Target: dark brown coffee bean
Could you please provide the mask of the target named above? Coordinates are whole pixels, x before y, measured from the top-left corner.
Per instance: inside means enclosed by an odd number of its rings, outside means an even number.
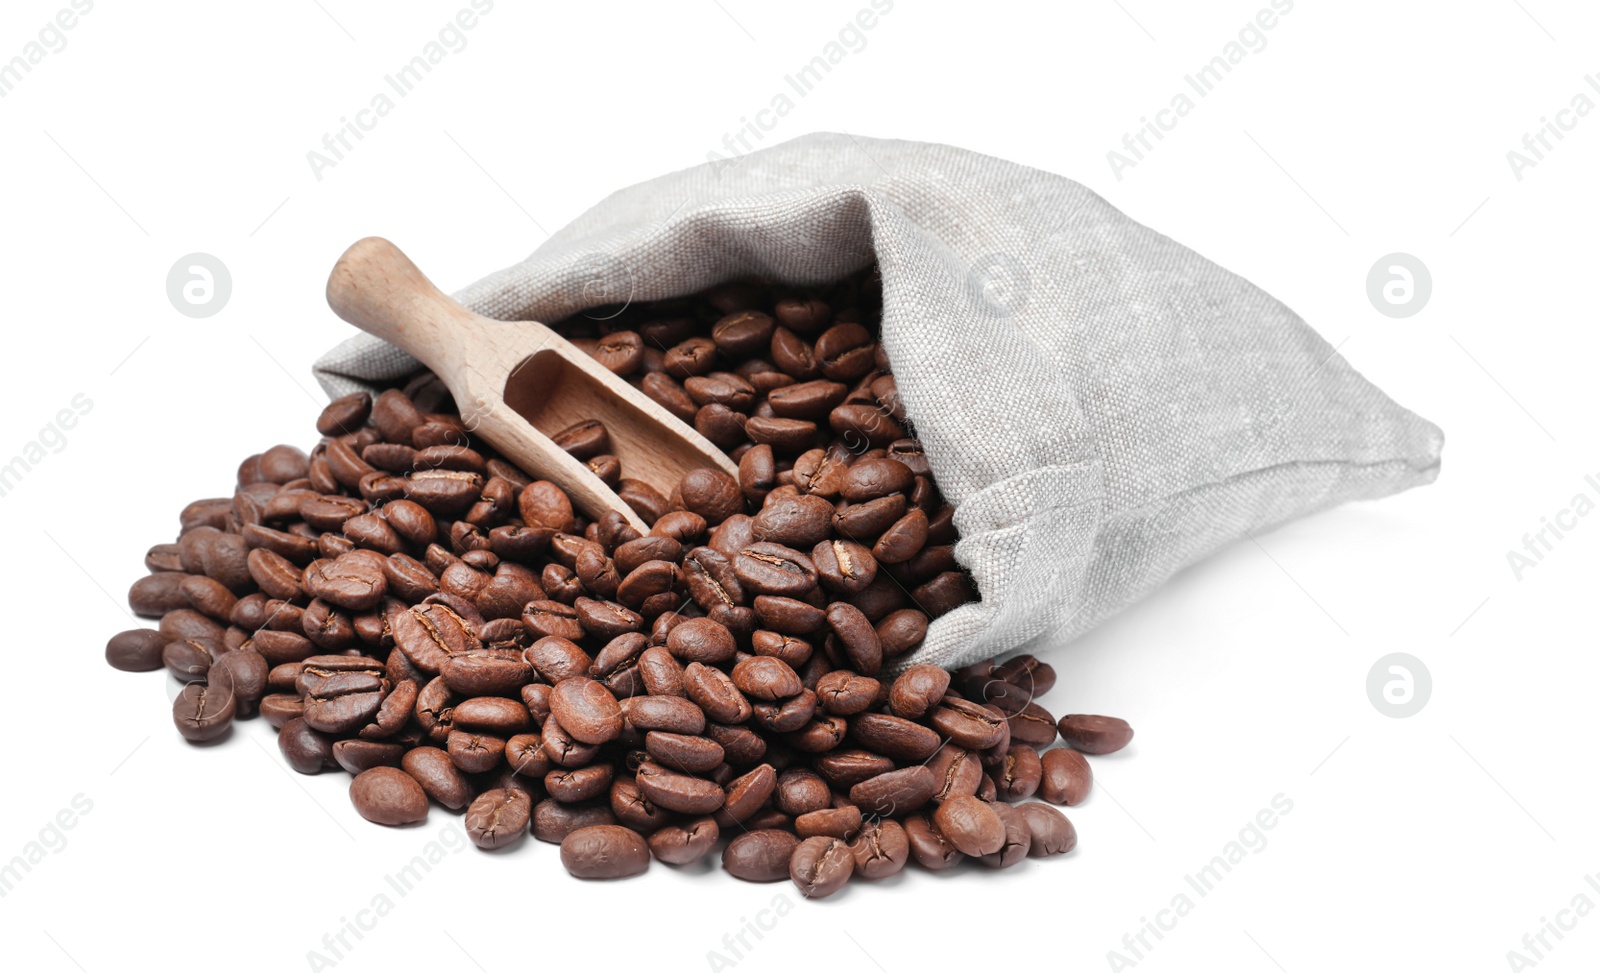
[[[896,460],[884,458],[864,458],[852,465],[841,482],[840,492],[844,499],[853,502],[865,502],[892,494],[908,491],[913,486],[914,476],[908,467]]]
[[[921,764],[880,774],[855,784],[849,788],[850,801],[865,812],[886,817],[904,814],[918,809],[928,802],[937,790],[939,782],[930,768]]]
[[[826,622],[824,610],[806,602],[791,598],[766,595],[760,595],[753,599],[752,604],[762,624],[776,632],[792,636],[808,635],[822,629]]]
[[[265,693],[269,671],[269,667],[264,657],[253,649],[241,648],[226,653],[217,658],[207,673],[207,683],[213,686],[230,690],[238,703],[240,716],[250,716],[255,710],[255,706]]]
[[[757,540],[787,547],[810,549],[828,538],[834,512],[833,505],[822,497],[806,495],[783,497],[770,496],[752,523],[752,532]]]
[[[722,860],[723,869],[735,877],[750,882],[773,882],[789,877],[789,863],[800,842],[796,836],[786,831],[770,829],[745,832],[735,837],[723,851]]]
[[[616,698],[601,684],[584,676],[575,676],[556,683],[551,698],[551,716],[557,720],[565,731],[581,742],[593,745],[603,744],[615,738],[622,729],[622,715]]]
[[[745,589],[753,593],[789,597],[802,597],[817,587],[817,569],[810,559],[799,551],[776,543],[758,542],[740,551],[734,562],[734,571]]]
[[[964,854],[973,857],[991,854],[1000,851],[1006,841],[1006,823],[992,806],[972,796],[960,796],[942,802],[934,812],[931,819],[949,843]]]
[[[681,385],[673,376],[662,371],[645,375],[640,384],[641,389],[653,400],[681,421],[689,423],[693,422],[697,407]]]
[[[630,877],[647,871],[650,859],[650,852],[644,838],[633,830],[616,825],[590,825],[570,832],[561,842],[561,858],[563,865],[572,876],[583,879],[610,880]]]
[[[823,676],[816,688],[819,704],[829,713],[841,716],[849,716],[861,713],[871,707],[879,692],[880,682],[876,679],[845,670],[836,670]]]
[[[449,731],[446,742],[446,750],[453,764],[464,773],[483,773],[500,766],[504,756],[506,740],[498,736],[456,728]]]
[[[669,825],[654,832],[648,837],[648,844],[656,859],[668,864],[687,865],[700,861],[713,849],[720,835],[720,829],[710,817],[701,817],[676,825]]]
[[[279,732],[279,748],[292,768],[303,774],[315,774],[334,765],[331,738],[313,729],[301,718],[293,718],[283,724]]]
[[[755,699],[770,701],[782,700],[799,694],[804,688],[799,677],[788,664],[777,658],[758,656],[745,659],[734,666],[731,676],[733,682],[745,695]]]
[[[883,655],[882,645],[869,619],[859,608],[846,602],[833,602],[827,607],[826,620],[834,637],[843,649],[853,668],[865,675],[874,676],[881,670]]]
[[[812,559],[817,568],[819,580],[828,591],[838,596],[847,596],[858,592],[870,585],[876,576],[878,568],[877,561],[867,548],[853,541],[835,538],[818,543],[811,552]]]
[[[1076,846],[1076,832],[1070,821],[1059,811],[1048,805],[1035,802],[1020,804],[1017,809],[1023,816],[1030,831],[1031,839],[1028,855],[1036,858],[1068,853]]]
[[[718,824],[726,827],[748,820],[769,801],[775,789],[777,776],[775,768],[768,764],[761,764],[728,783],[722,807],[715,814]]]
[[[417,823],[426,820],[428,810],[427,797],[422,787],[402,770],[386,765],[366,770],[355,776],[350,785],[350,797],[355,808],[364,818],[375,823],[394,826]]]
[[[960,747],[946,744],[928,761],[928,767],[934,774],[938,787],[931,799],[935,803],[940,803],[953,797],[976,795],[980,788],[983,775],[983,769],[976,754]]]
[[[846,382],[861,378],[872,370],[876,344],[871,333],[858,323],[847,322],[835,325],[824,332],[817,340],[814,353],[824,375],[830,379]]]
[[[898,821],[886,819],[875,819],[864,824],[860,832],[849,844],[855,865],[854,875],[870,880],[887,878],[903,870],[910,856],[910,849],[905,830]]]
[[[684,697],[651,695],[642,697],[633,697],[623,700],[619,704],[626,724],[635,730],[646,733],[653,730],[690,735],[698,735],[707,730],[706,713],[694,702]]]
[[[616,819],[609,807],[603,804],[569,804],[550,798],[535,805],[531,830],[535,838],[541,841],[559,844],[571,833],[581,828],[616,824]]]
[[[913,508],[881,534],[871,549],[874,557],[886,564],[898,564],[910,560],[924,548],[928,539],[928,522],[926,514],[918,508]]]
[[[733,636],[725,626],[706,618],[688,619],[671,630],[668,636],[666,647],[673,656],[683,662],[720,663],[733,658],[737,645]]]
[[[898,717],[886,714],[864,713],[851,718],[850,735],[863,746],[900,761],[922,761],[931,756],[940,747],[941,739],[937,732],[929,728]]]
[[[698,662],[691,662],[685,668],[684,685],[687,695],[710,719],[720,723],[737,724],[749,719],[752,714],[751,705],[726,673]]]
[[[805,813],[796,817],[793,823],[796,834],[802,839],[820,835],[838,838],[849,841],[858,835],[863,825],[863,817],[860,809],[851,804],[842,807],[821,809]]]
[[[706,723],[705,735],[723,747],[726,761],[733,766],[748,766],[756,763],[765,757],[768,747],[764,738],[747,727],[730,725],[719,723]]]
[[[952,697],[947,699],[928,714],[927,719],[933,728],[944,735],[957,745],[972,750],[983,750],[999,742],[1006,732],[1005,719],[999,712],[971,701]]]
[[[790,768],[778,776],[774,793],[775,805],[783,812],[795,817],[814,811],[828,808],[831,796],[830,789],[821,776],[810,770],[802,768]]]
[[[259,711],[264,720],[274,728],[280,730],[292,720],[299,718],[303,712],[303,704],[297,695],[280,693],[264,695],[259,705]]]
[[[931,871],[942,871],[955,867],[965,856],[950,843],[926,815],[914,814],[905,819],[904,827],[911,855],[922,867]]]
[[[517,700],[494,696],[481,696],[462,700],[451,707],[451,721],[453,726],[502,736],[509,736],[526,730],[531,722],[527,707]]]
[[[1041,758],[1042,778],[1037,790],[1040,797],[1049,803],[1074,806],[1086,799],[1092,788],[1093,775],[1088,762],[1077,749],[1055,748],[1045,752]]]
[[[710,772],[724,761],[725,753],[722,747],[711,739],[701,736],[670,733],[662,731],[649,731],[645,736],[645,747],[650,756],[668,769],[689,774],[698,774]]]
[[[626,606],[637,608],[652,596],[670,592],[676,587],[678,580],[678,569],[674,562],[663,560],[647,561],[635,568],[622,579],[615,592],[616,599]]]
[[[207,742],[217,739],[229,730],[236,712],[236,702],[231,688],[224,686],[213,686],[202,683],[191,683],[185,686],[174,701],[172,710],[173,720],[180,734],[191,742]]]
[[[702,610],[708,611],[718,605],[736,606],[745,602],[744,584],[736,571],[731,557],[711,547],[696,547],[682,561],[681,575],[692,597]]]
[[[669,810],[687,814],[709,814],[722,807],[725,797],[724,789],[712,781],[670,770],[651,760],[646,760],[638,768],[635,780],[641,792],[654,803]]]
[[[830,427],[843,438],[851,448],[880,448],[905,436],[905,427],[875,405],[847,402],[830,411],[828,419]]]
[[[683,667],[665,647],[656,646],[645,650],[639,657],[639,672],[647,690],[651,695],[662,696],[682,696],[686,694],[683,685]]]
[[[998,797],[1009,802],[1019,802],[1032,796],[1040,788],[1044,769],[1038,750],[1024,744],[1015,744],[1009,747],[1002,763],[993,774]]]
[[[492,850],[511,846],[521,841],[527,832],[532,812],[531,796],[522,789],[495,788],[484,792],[474,799],[467,811],[464,823],[470,840],[481,849]]]
[[[572,606],[549,600],[532,600],[525,605],[521,617],[530,634],[536,639],[555,637],[570,641],[583,638],[585,632],[584,627],[581,623],[577,609]]]
[[[936,666],[919,665],[908,668],[895,680],[890,690],[889,705],[894,714],[909,719],[919,719],[942,700],[950,683],[950,672]]]
[[[105,652],[108,663],[115,668],[127,671],[149,671],[162,667],[163,649],[168,640],[156,629],[134,629],[118,633],[108,641]]]
[[[645,346],[642,338],[638,333],[630,331],[615,331],[600,340],[592,353],[596,361],[615,374],[624,377],[635,374],[642,365],[645,355]]]
[[[345,738],[334,743],[332,749],[333,757],[340,767],[353,775],[358,775],[369,769],[382,766],[398,768],[406,749],[403,745]]]
[[[717,347],[727,355],[739,357],[762,354],[767,350],[777,325],[771,316],[757,310],[741,310],[725,316],[717,321],[711,329],[711,336]]]
[[[222,640],[213,638],[174,639],[164,643],[161,652],[161,661],[174,678],[184,682],[206,681],[210,669],[228,650]]]
[[[1072,714],[1062,717],[1057,727],[1063,741],[1066,745],[1084,753],[1099,755],[1113,753],[1127,746],[1133,737],[1133,730],[1127,722],[1119,718],[1091,715]]]
[[[814,760],[814,768],[837,790],[846,791],[858,783],[895,770],[895,760],[881,754],[859,749],[842,749],[825,753]]]
[[[885,658],[890,658],[906,653],[920,645],[925,638],[928,626],[928,616],[915,609],[902,609],[890,613],[877,622],[875,626]]]
[[[148,617],[158,617],[172,611],[189,607],[190,603],[182,591],[182,583],[189,576],[180,572],[164,572],[143,577],[135,581],[130,588],[128,598],[129,605],[135,614]],[[292,571],[297,577],[299,571]]]
[[[990,805],[1004,823],[1005,837],[1000,849],[994,853],[979,857],[980,863],[991,868],[1007,868],[1019,863],[1029,855],[1032,837],[1028,819],[1021,811],[1004,802],[997,802]]]
[[[1042,749],[1054,742],[1057,732],[1056,722],[1049,712],[1037,703],[1029,703],[1020,711],[1008,716],[1012,741],[1029,745]]]
[[[816,836],[801,841],[793,851],[790,861],[790,877],[803,896],[810,898],[824,898],[836,892],[847,883],[854,869],[855,859],[849,845],[836,837]]]
[[[421,746],[409,750],[402,759],[401,769],[418,783],[427,796],[452,810],[460,810],[469,804],[473,796],[473,786],[454,764],[446,751],[437,747]]]
[[[352,434],[365,425],[372,408],[372,398],[369,392],[359,391],[336,398],[323,409],[316,422],[317,431],[324,436],[331,437]]]

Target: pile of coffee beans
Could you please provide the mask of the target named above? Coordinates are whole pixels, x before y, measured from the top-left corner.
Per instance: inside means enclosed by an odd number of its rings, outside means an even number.
[[[343,768],[357,812],[380,825],[416,824],[437,804],[459,812],[479,848],[507,848],[527,835],[560,844],[563,866],[580,878],[619,878],[643,872],[652,860],[683,866],[720,850],[724,870],[746,881],[792,880],[810,898],[896,873],[910,861],[940,871],[969,858],[996,868],[1073,849],[1075,828],[1053,805],[1077,805],[1092,787],[1086,755],[1115,752],[1133,736],[1125,721],[1093,715],[1052,716],[1036,700],[1056,682],[1052,668],[1029,654],[958,671],[897,662],[921,644],[931,620],[978,596],[954,557],[955,527],[904,412],[875,330],[880,300],[870,271],[814,293],[732,283],[686,299],[595,311],[558,326],[594,357],[698,429],[738,462],[738,479],[714,468],[691,471],[668,496],[627,477],[600,421],[581,422],[555,438],[626,499],[650,529],[643,535],[615,511],[589,520],[554,483],[535,480],[474,439],[435,378],[424,372],[375,396],[360,392],[333,401],[316,421],[322,439],[309,454],[280,444],[243,461],[232,497],[198,500],[182,510],[178,540],[151,548],[129,604],[160,626],[120,633],[107,643],[107,661],[124,670],[167,669],[181,683],[172,718],[184,738],[205,744],[257,713],[275,728],[285,760],[302,774]]]

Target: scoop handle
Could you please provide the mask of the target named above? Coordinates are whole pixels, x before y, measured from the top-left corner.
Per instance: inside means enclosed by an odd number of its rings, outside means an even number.
[[[350,246],[332,269],[326,288],[328,304],[343,320],[406,351],[437,374],[447,387],[459,392],[476,387],[488,376],[504,376],[536,349],[547,346],[558,336],[537,322],[499,322],[471,312],[440,291],[401,250],[385,238],[367,237]],[[499,393],[498,388],[484,390]]]

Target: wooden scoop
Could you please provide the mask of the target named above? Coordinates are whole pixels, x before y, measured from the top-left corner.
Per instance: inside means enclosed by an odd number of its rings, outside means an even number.
[[[642,481],[669,498],[687,471],[712,466],[737,478],[737,468],[722,451],[655,402],[544,325],[533,321],[503,322],[472,313],[439,291],[398,248],[384,238],[370,237],[353,244],[334,266],[327,285],[327,302],[342,319],[401,348],[434,371],[452,393],[467,428],[529,473],[557,484],[591,519],[615,509],[643,534],[649,529],[636,512],[581,462],[556,445],[550,437],[576,423],[592,419],[604,423],[625,477]]]

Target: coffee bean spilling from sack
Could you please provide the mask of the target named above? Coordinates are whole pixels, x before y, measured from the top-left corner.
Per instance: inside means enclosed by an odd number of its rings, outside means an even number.
[[[813,296],[740,283],[560,326],[582,347],[731,454],[740,477],[709,468],[688,473],[669,497],[627,477],[600,422],[580,422],[555,438],[627,500],[651,529],[643,536],[615,513],[588,521],[553,483],[536,481],[474,441],[435,380],[424,372],[401,389],[344,396],[323,410],[312,455],[278,445],[241,463],[235,495],[189,504],[177,542],[153,546],[129,602],[160,627],[121,633],[107,643],[107,661],[124,670],[166,669],[186,684],[172,707],[178,732],[197,743],[220,738],[235,719],[263,715],[292,768],[309,775],[338,766],[352,775],[351,802],[367,820],[395,826],[425,820],[431,801],[464,812],[469,837],[483,849],[507,847],[527,834],[561,845],[562,863],[578,878],[620,878],[644,871],[651,860],[688,865],[721,848],[723,868],[746,881],[792,880],[806,896],[827,896],[851,880],[891,876],[912,860],[939,871],[970,857],[991,868],[1072,850],[1075,828],[1054,806],[1084,801],[1093,778],[1083,754],[1113,753],[1133,736],[1123,720],[1083,714],[1056,719],[1036,701],[1056,681],[1052,667],[1028,655],[951,672],[922,664],[882,679],[886,663],[920,646],[930,620],[977,596],[952,554],[957,532],[903,411],[875,327],[879,303],[870,273]]]

